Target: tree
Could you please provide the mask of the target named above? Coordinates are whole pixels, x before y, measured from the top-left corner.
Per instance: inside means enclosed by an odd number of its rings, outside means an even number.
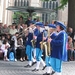
[[[61,0],[61,4],[60,8],[64,7],[68,2],[68,20],[67,27],[72,27],[75,32],[75,0]]]
[[[75,32],[75,0],[68,0],[68,27],[72,27],[74,30]]]
[[[21,15],[22,16],[25,22],[26,18],[27,20],[28,13],[16,12],[14,12],[13,17],[13,19],[14,23],[18,24],[19,23],[19,19]]]
[[[61,0],[61,7],[60,8],[64,7],[68,2],[68,20],[67,27],[72,27],[75,32],[75,0]]]
[[[18,24],[19,22],[19,18],[22,17],[23,17],[23,20],[26,21],[29,15],[28,13],[24,12],[15,12],[13,15],[13,17],[14,23]],[[31,14],[33,15],[33,18],[36,17],[36,13]]]

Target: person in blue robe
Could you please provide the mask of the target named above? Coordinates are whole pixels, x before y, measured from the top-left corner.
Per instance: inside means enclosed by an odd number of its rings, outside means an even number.
[[[46,69],[46,73],[42,74],[45,75],[51,75],[55,72],[53,70],[51,74],[51,70],[49,69],[53,69],[52,68],[50,64],[50,57],[51,59],[50,55],[46,55],[48,56],[45,56],[45,61],[47,66]],[[49,29],[50,33],[50,34],[47,35],[50,36],[51,39],[53,39],[57,36],[56,27],[54,24],[48,24]],[[48,37],[46,41],[47,41],[49,37]],[[49,46],[51,47],[51,45]],[[50,49],[51,49],[52,48],[50,48]]]
[[[33,38],[33,34],[28,32],[28,34],[26,36],[26,50],[27,58],[29,62],[27,66],[25,67],[31,66],[32,65],[31,60],[32,62],[32,45],[31,41]]]
[[[29,62],[28,65],[24,66],[25,67],[29,67],[33,66],[36,62],[33,57],[33,49],[31,40],[33,40],[33,33],[30,31],[28,29],[25,35],[26,39],[26,52],[28,59]]]
[[[33,56],[36,61],[36,43],[37,39],[35,38],[36,39],[33,38],[34,43],[32,44],[34,44],[33,47]],[[33,31],[35,31],[32,33],[34,34],[32,35],[37,37],[39,33],[39,31],[36,27]]]
[[[58,21],[56,21],[55,25],[56,23],[56,29],[58,33],[58,34],[55,39],[50,39],[52,38],[48,39],[48,42],[50,42],[52,49],[50,61],[50,64],[54,71],[55,71],[55,75],[61,75],[62,69],[62,61],[67,61],[67,38],[68,40],[67,33],[64,31],[66,30],[66,26],[62,23]]]
[[[36,26],[38,30],[38,35],[33,37],[36,39],[36,57],[37,63],[36,68],[31,71],[38,71],[39,69],[40,63],[44,64],[43,65],[43,69],[45,69],[46,65],[42,58],[41,58],[43,50],[41,49],[40,44],[40,43],[43,39],[43,29],[42,31],[43,23],[42,22],[38,22],[37,21]]]

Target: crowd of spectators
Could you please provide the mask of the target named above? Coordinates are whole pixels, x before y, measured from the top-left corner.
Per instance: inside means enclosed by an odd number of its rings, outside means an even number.
[[[26,49],[25,45],[26,47],[25,41],[26,43],[26,38],[24,34],[23,34],[25,29],[30,26],[31,21],[32,23],[31,17],[28,17],[27,21],[25,22],[23,22],[23,17],[20,17],[20,19],[19,24],[14,23],[11,25],[4,24],[0,23],[0,56],[1,58],[3,54],[3,58],[5,61],[9,61],[10,57],[10,53],[13,52],[14,54],[14,59],[16,62],[18,58],[20,61],[25,61],[23,60],[27,59],[27,57],[25,53],[25,47]],[[35,22],[36,22],[36,18],[32,21]],[[37,21],[39,21],[38,19]]]
[[[73,30],[73,28],[69,27],[67,31],[68,37],[68,44],[67,48],[68,52],[67,50],[68,56],[68,61],[72,61],[75,60],[75,34]]]
[[[16,55],[20,56],[19,57],[19,58],[21,61],[25,60],[25,36],[22,34],[19,33],[23,32],[23,29],[24,31],[26,27],[27,29],[27,25],[25,24],[19,25],[21,24],[15,25],[15,24],[7,26],[6,24],[4,25],[3,26],[1,22],[0,25],[0,50],[1,52],[1,49],[4,54],[3,58],[4,56],[4,60],[9,61],[9,56],[10,52],[12,52],[13,51],[15,59],[16,62],[18,57]],[[21,49],[19,49],[20,47]],[[22,48],[23,48],[24,49],[22,49]],[[19,54],[20,55],[18,55],[18,54]]]
[[[30,16],[24,25],[24,22],[23,24],[19,24],[17,25],[13,23],[14,24],[10,25],[4,24],[4,26],[1,22],[0,25],[0,58],[2,56],[1,52],[3,52],[3,56],[4,54],[3,58],[5,61],[9,61],[9,55],[12,51],[14,54],[15,60],[16,62],[18,58],[20,61],[25,61],[23,60],[27,59],[27,57],[25,53],[25,45],[26,47],[25,43],[26,39],[25,35],[23,35],[23,31],[28,27],[29,27],[31,20]],[[68,53],[68,61],[70,61],[75,60],[75,34],[72,28],[70,26],[67,30],[68,38],[67,49],[68,49],[67,53],[68,51],[67,55]],[[34,19],[34,22],[36,22],[36,19]],[[21,33],[22,36],[20,36]]]

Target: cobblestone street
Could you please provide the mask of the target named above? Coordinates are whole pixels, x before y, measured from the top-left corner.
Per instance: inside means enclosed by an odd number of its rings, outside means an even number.
[[[45,73],[45,69],[43,72],[42,68],[42,64],[40,67],[40,70],[36,72],[32,72],[32,68],[33,70],[35,68],[35,64],[33,67],[29,68],[25,68],[24,66],[28,64],[26,63],[29,61],[21,62],[20,61],[14,62],[10,61],[8,62],[4,61],[0,61],[0,75],[43,75],[41,74]],[[63,64],[62,75],[75,75],[75,61],[72,61],[68,62],[64,62]]]

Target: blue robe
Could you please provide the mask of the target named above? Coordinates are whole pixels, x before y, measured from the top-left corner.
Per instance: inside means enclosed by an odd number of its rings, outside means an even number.
[[[42,41],[43,37],[43,32],[42,32],[38,34],[36,44],[36,48],[42,49],[40,47],[40,42]]]
[[[52,52],[51,53],[51,57],[59,59],[62,61],[67,61],[67,35],[65,31],[61,31],[61,33],[60,31],[56,38],[51,41]]]
[[[54,38],[58,35],[57,34],[56,32],[53,32],[50,37],[52,39],[56,39]]]
[[[50,61],[51,57],[50,56],[46,56],[45,59],[46,64],[47,66],[51,66],[50,62],[52,61]],[[57,36],[55,32],[53,32],[50,37],[52,39],[53,39]],[[51,44],[50,45],[51,47]]]
[[[43,32],[42,32],[40,33],[39,33],[37,37],[36,48],[36,60],[39,61],[41,60],[41,57],[43,50],[42,51],[40,47],[40,43],[42,40],[43,36]]]
[[[26,39],[26,47],[28,45],[32,46],[31,40],[33,39],[33,33],[29,33]]]
[[[40,31],[36,28],[34,31],[34,35],[37,36],[38,36],[39,32]]]
[[[51,41],[51,48],[52,46],[51,56],[49,62],[49,63],[54,70],[54,71],[59,72],[61,72],[62,68],[62,61],[67,61],[67,35],[65,31],[60,31],[56,37],[56,38]]]
[[[32,49],[33,51],[32,46],[31,40],[33,39],[33,34],[31,33],[29,33],[27,37],[26,44],[26,53],[28,57],[28,60],[31,61],[32,59]]]
[[[62,61],[61,60],[56,58],[50,57],[49,62],[50,65],[48,65],[52,67],[54,71],[59,72],[63,71],[62,70]]]

